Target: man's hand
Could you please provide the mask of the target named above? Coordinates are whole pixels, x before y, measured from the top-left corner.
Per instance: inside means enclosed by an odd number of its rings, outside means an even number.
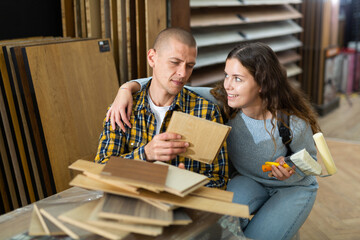
[[[131,129],[130,118],[132,110],[133,101],[132,94],[131,90],[130,90],[126,88],[120,88],[116,97],[113,103],[109,109],[106,115],[106,121],[110,120],[112,129],[116,130],[115,129],[116,126],[115,123],[120,127],[123,132],[127,131],[126,130],[123,124],[124,122]]]
[[[151,161],[157,160],[158,161],[169,161],[175,158],[178,154],[186,152],[189,143],[182,141],[171,141],[174,140],[180,140],[182,136],[178,134],[165,132],[157,135],[145,146],[145,150],[146,160]]]
[[[283,156],[276,159],[275,163],[276,162],[280,163],[280,167],[279,165],[278,167],[273,165],[272,167],[272,171],[270,174],[274,177],[275,177],[279,180],[285,180],[292,176],[295,172],[295,166],[294,166],[291,168],[285,168],[282,166],[285,162],[285,158]]]

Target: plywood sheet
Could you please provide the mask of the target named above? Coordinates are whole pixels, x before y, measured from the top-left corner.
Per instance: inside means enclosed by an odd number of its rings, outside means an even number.
[[[101,210],[98,214],[99,217],[114,219],[130,223],[134,223],[154,225],[161,226],[166,226],[170,225],[173,221],[173,211],[164,211],[139,199],[137,199],[121,196],[110,194],[106,194],[102,199],[99,204],[102,204]]]
[[[121,191],[110,185],[98,182],[87,177],[83,175],[79,174],[70,182],[70,186],[76,186],[94,190],[100,190],[105,192],[119,195],[124,196],[136,198],[144,198],[156,200],[168,203],[187,208],[216,213],[248,218],[249,216],[249,210],[248,206],[234,203],[224,202],[217,200],[193,196],[178,197],[168,193],[154,193],[146,190],[142,190],[139,195],[123,191]]]
[[[195,160],[209,164],[216,158],[219,152],[231,129],[231,127],[218,123],[186,114],[181,112],[175,111],[172,116],[170,122],[166,131],[179,134],[182,136],[181,141],[189,142],[190,145],[185,153],[181,153],[180,155]]]
[[[118,81],[109,41],[105,40],[84,40],[71,42],[24,47],[22,50],[30,88],[35,95],[34,106],[37,110],[46,143],[47,151],[48,151],[57,191],[65,190],[71,177],[67,167],[77,159],[93,154],[96,149],[106,108],[112,101],[118,88]]]

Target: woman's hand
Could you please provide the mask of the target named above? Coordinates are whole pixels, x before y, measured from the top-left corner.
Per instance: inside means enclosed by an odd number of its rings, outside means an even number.
[[[270,173],[269,174],[270,177],[276,177],[277,179],[282,181],[287,179],[292,176],[295,172],[295,166],[291,167],[293,168],[287,167],[289,168],[284,168],[283,166],[285,163],[285,159],[282,155],[282,157],[277,158],[275,162],[277,162],[281,165],[279,166],[272,166],[272,172]]]
[[[109,121],[110,118],[111,126],[115,131],[116,124],[115,126],[115,122],[121,129],[124,133],[126,131],[125,127],[123,123],[124,123],[130,128],[131,128],[130,119],[131,113],[132,111],[133,99],[131,90],[127,88],[120,88],[114,101],[108,111],[106,115],[106,121]]]

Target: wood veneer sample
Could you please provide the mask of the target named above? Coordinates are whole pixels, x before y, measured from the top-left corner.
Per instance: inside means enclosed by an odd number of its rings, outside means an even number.
[[[128,235],[128,232],[119,229],[109,228],[105,226],[97,226],[96,224],[88,222],[88,220],[94,208],[98,202],[97,201],[93,201],[81,205],[81,206],[73,209],[65,213],[61,214],[58,218],[63,221],[80,228],[99,235],[106,238],[111,239],[121,239]]]
[[[181,112],[175,111],[172,116],[166,132],[170,132],[180,134],[182,137],[181,141],[189,142],[190,145],[185,153],[179,154],[181,156],[193,159],[204,163],[211,164],[218,154],[231,129],[231,127],[187,114]]]
[[[41,124],[55,182],[57,191],[61,191],[67,188],[71,176],[67,168],[75,160],[92,154],[97,147],[99,134],[102,128],[102,123],[107,106],[112,102],[118,88],[118,80],[109,40],[85,40],[37,46],[31,46],[22,48],[25,65],[30,88],[35,95],[34,102],[35,111]]]
[[[168,193],[156,193],[145,190],[140,191],[139,195],[120,190],[116,188],[111,185],[99,182],[80,174],[79,173],[70,183],[71,186],[76,186],[89,189],[103,191],[109,193],[136,198],[146,198],[160,201],[178,206],[209,212],[241,217],[249,218],[249,209],[247,205],[243,205],[234,203],[225,202],[217,200],[194,196],[190,195],[183,197],[176,196]]]
[[[164,190],[168,173],[168,166],[155,164],[143,161],[134,160],[130,159],[126,159],[112,156],[108,161],[105,166],[101,174],[104,176],[108,176],[121,181],[127,184],[132,185],[139,187],[144,186],[145,189],[148,186],[160,190]]]
[[[164,211],[139,199],[138,199],[110,194],[105,194],[101,201],[102,207],[98,215],[99,217],[119,220],[130,223],[134,223],[154,225],[161,226],[166,226],[170,225],[173,221],[173,211]]]
[[[163,230],[162,226],[149,225],[141,224],[134,224],[107,218],[100,218],[98,215],[101,210],[103,206],[103,199],[98,200],[94,201],[83,204],[89,206],[84,206],[78,207],[83,209],[83,211],[90,211],[91,213],[87,219],[86,222],[93,224],[100,227],[106,227],[110,229],[116,229],[121,231],[137,233],[153,236],[156,236],[161,234]]]

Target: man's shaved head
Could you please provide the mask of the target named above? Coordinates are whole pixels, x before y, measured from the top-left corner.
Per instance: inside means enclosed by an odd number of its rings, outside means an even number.
[[[166,29],[161,31],[158,35],[154,42],[153,49],[158,50],[168,45],[170,40],[173,39],[178,41],[190,47],[192,47],[196,48],[196,42],[192,34],[182,29],[178,28],[168,28]]]

